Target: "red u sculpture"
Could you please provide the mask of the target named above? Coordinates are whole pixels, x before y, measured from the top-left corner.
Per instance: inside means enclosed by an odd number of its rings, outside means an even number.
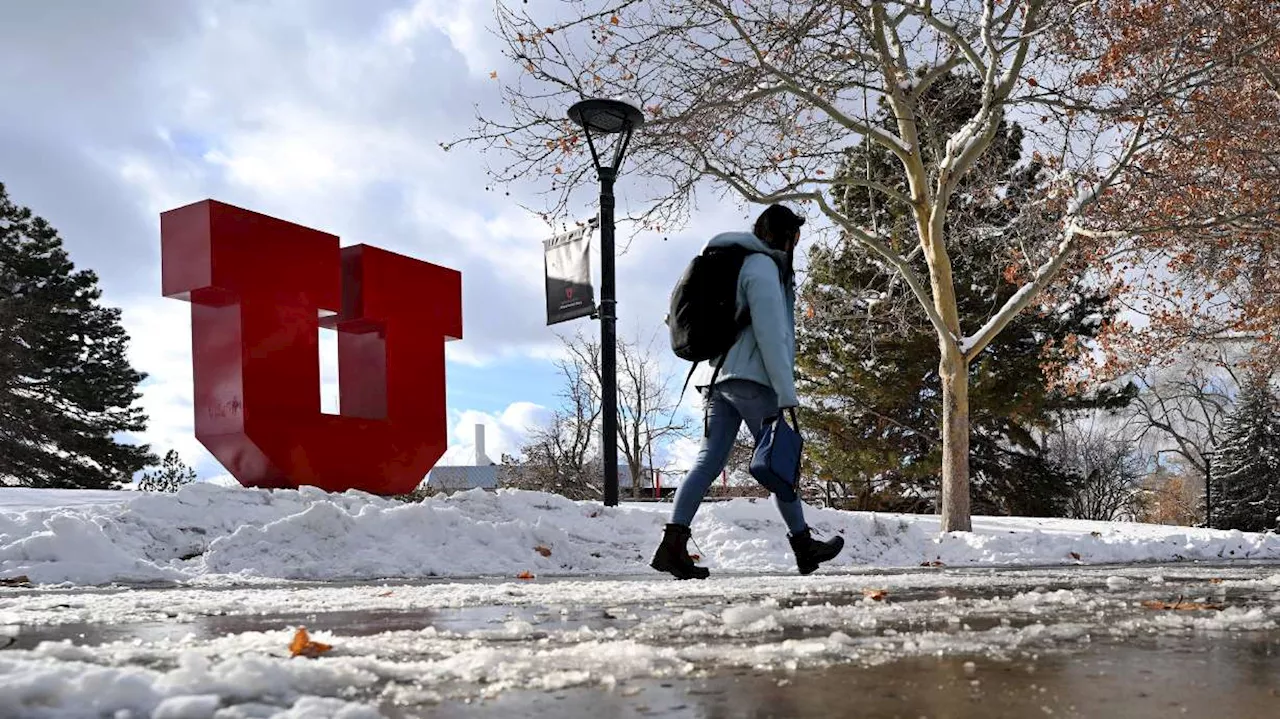
[[[311,485],[330,491],[357,489],[385,495],[412,491],[443,454],[447,446],[444,341],[461,338],[461,273],[363,244],[339,249],[339,237],[208,199],[161,214],[163,295],[191,302],[196,436],[242,485],[275,488]],[[318,331],[321,326],[338,330],[340,416],[320,412]]]

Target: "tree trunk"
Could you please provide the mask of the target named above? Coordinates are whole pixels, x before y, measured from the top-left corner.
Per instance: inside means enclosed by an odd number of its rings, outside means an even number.
[[[943,532],[971,530],[969,484],[969,438],[968,368],[966,360],[957,348],[948,348],[944,345],[940,369],[943,409],[943,440],[941,514],[941,528]]]
[[[631,493],[633,498],[639,497],[640,476],[643,470],[643,465],[642,461],[636,461],[629,457],[628,462],[631,475]]]

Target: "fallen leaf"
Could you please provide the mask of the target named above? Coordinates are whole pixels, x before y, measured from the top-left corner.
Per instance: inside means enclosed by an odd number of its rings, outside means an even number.
[[[539,545],[534,547],[535,551],[545,557],[550,557],[552,553],[551,549],[543,545]]]
[[[1221,578],[1212,578],[1207,581],[1212,584],[1221,584],[1225,581]]]
[[[515,576],[517,579],[526,580],[531,580],[535,579],[535,575],[528,571],[523,571]]]
[[[0,586],[30,586],[31,582],[27,575],[16,575],[18,576],[0,578]]]
[[[599,516],[599,512],[598,511],[594,511],[588,516],[591,518],[595,518]]]
[[[1102,533],[1097,531],[1093,531],[1089,534],[1094,537],[1101,537]]]
[[[291,656],[295,657],[300,656],[304,656],[308,658],[316,658],[320,655],[331,650],[331,645],[313,641],[309,638],[309,634],[304,626],[299,626],[290,645]]]
[[[1070,552],[1069,554],[1073,559],[1078,561],[1081,560],[1081,555],[1076,552]]]
[[[863,589],[864,598],[865,597],[874,601],[882,601],[888,596],[888,591],[884,589]]]
[[[490,79],[497,79],[498,75],[497,71],[493,71],[489,74]]]
[[[617,15],[613,15],[610,19],[611,24],[616,26],[620,24],[620,19]]]
[[[945,564],[939,560],[935,560],[929,561],[922,562],[920,566],[925,567],[945,567]]]

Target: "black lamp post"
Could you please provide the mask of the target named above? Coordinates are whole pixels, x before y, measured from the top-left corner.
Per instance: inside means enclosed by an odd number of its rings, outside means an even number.
[[[588,99],[575,103],[568,111],[568,118],[583,128],[600,182],[601,267],[602,273],[600,305],[603,425],[604,502],[606,506],[617,506],[619,499],[617,445],[616,328],[616,318],[614,236],[614,184],[634,130],[643,124],[643,115],[639,109],[623,101],[608,99]],[[610,163],[603,164],[595,146],[595,139],[617,134]]]

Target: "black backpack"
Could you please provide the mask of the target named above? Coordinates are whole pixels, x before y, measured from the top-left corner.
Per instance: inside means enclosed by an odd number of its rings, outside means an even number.
[[[738,314],[736,304],[739,274],[747,256],[757,252],[738,246],[728,246],[708,249],[691,261],[672,292],[667,320],[672,350],[679,358],[695,363],[723,357],[733,345],[741,332],[751,321],[748,309]]]

